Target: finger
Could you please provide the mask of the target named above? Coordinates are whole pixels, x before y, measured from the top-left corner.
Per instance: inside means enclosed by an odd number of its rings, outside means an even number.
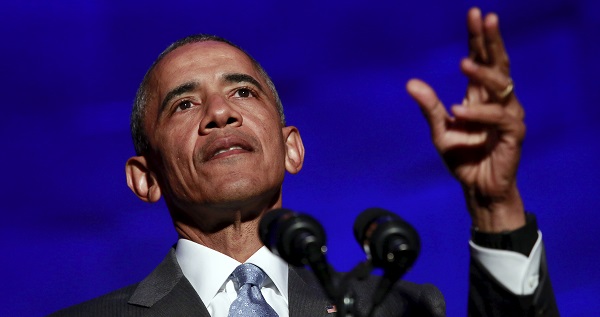
[[[462,71],[469,79],[482,85],[489,91],[497,95],[507,89],[512,82],[509,76],[502,71],[490,67],[479,65],[468,58],[464,58],[461,62],[460,66]]]
[[[484,64],[488,62],[488,55],[486,51],[485,44],[485,36],[483,28],[483,22],[481,16],[481,12],[479,8],[474,7],[469,10],[467,14],[467,28],[469,36],[469,57],[476,61]]]
[[[473,80],[469,80],[469,84],[467,86],[466,94],[463,100],[463,105],[467,106],[478,105],[486,103],[489,99],[489,94],[486,89],[486,88],[482,86]]]
[[[499,27],[499,19],[497,15],[493,13],[489,13],[483,22],[483,26],[486,50],[488,53],[490,64],[500,69],[504,74],[509,75],[509,58],[505,48]]]
[[[488,140],[489,134],[489,130],[485,129],[470,130],[460,129],[451,129],[445,133],[445,139],[447,142],[440,147],[440,152],[443,152],[450,148],[462,147],[467,146],[475,146],[484,144]]]
[[[474,107],[454,106],[450,109],[458,122],[463,121],[496,126],[501,131],[514,134],[518,139],[522,139],[524,137],[525,127],[521,116],[516,116],[507,111],[502,105],[494,104],[483,107]]]
[[[406,89],[411,96],[418,104],[425,117],[429,124],[434,141],[446,130],[446,122],[449,117],[447,112],[444,106],[438,98],[434,90],[429,85],[422,81],[417,79],[410,79],[406,85]]]

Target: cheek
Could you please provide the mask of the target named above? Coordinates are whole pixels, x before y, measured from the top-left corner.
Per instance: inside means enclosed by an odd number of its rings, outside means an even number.
[[[260,134],[258,136],[262,144],[263,150],[271,156],[275,155],[280,156],[279,154],[285,152],[284,148],[284,144],[282,136],[282,130],[280,124],[271,117],[266,115],[264,116],[257,116],[253,123],[257,127],[253,130],[258,132]]]
[[[268,150],[266,154],[266,160],[269,162],[270,168],[279,169],[279,168],[284,169],[285,165],[285,155],[286,151],[285,144],[282,138],[281,129],[271,129],[265,131],[266,135],[265,142]]]
[[[161,132],[157,134],[157,144],[161,144],[164,153],[174,153],[179,152],[178,154],[184,153],[188,151],[192,148],[198,133],[198,123],[193,116],[180,116],[180,118],[170,120],[168,126],[162,127]]]
[[[273,139],[274,138],[280,138],[282,129],[281,122],[278,112],[274,109],[269,109],[272,107],[268,105],[261,105],[261,107],[255,107],[254,111],[247,114],[251,121],[259,127],[263,129],[266,135]]]
[[[195,138],[191,128],[186,128],[186,125],[183,125],[173,128],[159,135],[156,140],[161,146],[159,150],[164,164],[167,179],[174,179],[172,178],[183,180],[183,176],[189,174],[189,172],[192,168],[195,145]],[[177,182],[170,181],[171,185],[175,185]],[[180,181],[181,184],[186,183]]]

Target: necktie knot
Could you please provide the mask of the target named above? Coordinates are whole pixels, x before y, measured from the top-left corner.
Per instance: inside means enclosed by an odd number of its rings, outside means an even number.
[[[241,287],[246,284],[250,284],[256,286],[261,287],[266,277],[264,271],[255,265],[250,263],[245,263],[238,266],[232,273],[233,279],[237,282],[239,287]]]
[[[266,274],[261,268],[249,263],[245,263],[237,267],[232,274],[232,280],[238,284],[238,296],[231,304],[228,317],[279,317],[273,309],[266,301],[261,292],[260,288],[266,277]]]

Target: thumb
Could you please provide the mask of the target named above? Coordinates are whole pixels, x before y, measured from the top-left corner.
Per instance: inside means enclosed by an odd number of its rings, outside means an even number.
[[[426,119],[430,127],[433,137],[445,131],[445,124],[448,114],[444,106],[438,98],[434,90],[426,83],[418,79],[412,79],[407,82],[406,87],[407,91],[418,104]]]

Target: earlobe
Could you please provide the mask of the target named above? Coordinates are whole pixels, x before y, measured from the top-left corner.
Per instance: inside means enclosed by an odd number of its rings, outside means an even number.
[[[143,156],[133,156],[126,163],[126,171],[127,183],[129,187],[141,200],[153,203],[158,201],[161,196],[161,190],[156,178],[156,175],[148,168],[147,159]]]
[[[285,167],[288,172],[292,174],[298,173],[301,169],[303,165],[304,158],[304,154],[305,150],[303,144],[300,134],[297,128],[292,126],[288,126],[283,128],[283,134],[286,147]]]

